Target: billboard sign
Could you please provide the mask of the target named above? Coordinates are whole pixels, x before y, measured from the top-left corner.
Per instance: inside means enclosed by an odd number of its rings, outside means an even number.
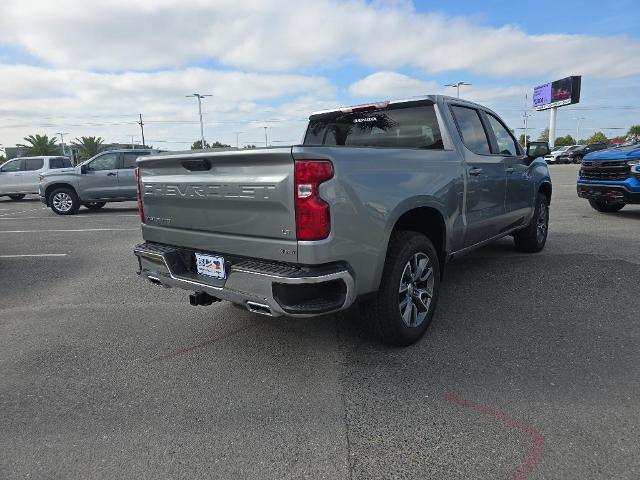
[[[542,110],[572,104],[579,103],[581,84],[581,76],[571,76],[535,87],[533,93],[533,108],[536,110]]]

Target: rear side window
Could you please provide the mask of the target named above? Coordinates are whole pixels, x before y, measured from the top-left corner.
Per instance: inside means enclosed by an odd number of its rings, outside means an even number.
[[[31,171],[38,170],[42,168],[44,164],[44,159],[25,159],[25,170],[27,171]]]
[[[136,159],[141,156],[147,155],[149,152],[125,152],[123,155],[123,169],[132,169],[136,167]]]
[[[49,162],[49,168],[52,169],[56,169],[67,168],[72,166],[70,160],[66,158],[51,158]]]
[[[385,109],[363,112],[350,113],[334,112],[310,120],[305,137],[304,145],[313,145],[406,148],[443,149],[443,143],[433,104],[413,107]]]
[[[464,143],[472,152],[480,154],[490,154],[490,148],[488,139],[478,112],[476,109],[458,106],[451,106],[452,112],[460,131]]]
[[[514,156],[518,154],[518,150],[514,139],[504,125],[495,117],[487,112],[487,117],[495,136],[498,146],[498,153],[502,155],[510,155]]]

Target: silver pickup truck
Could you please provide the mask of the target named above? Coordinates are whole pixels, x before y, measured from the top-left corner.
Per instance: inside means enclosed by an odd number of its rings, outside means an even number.
[[[157,285],[189,289],[191,305],[205,305],[228,299],[256,313],[273,316],[309,317],[344,310],[358,301],[361,313],[384,343],[407,345],[422,337],[433,317],[446,262],[501,237],[512,235],[519,251],[539,252],[546,243],[552,187],[548,169],[542,157],[549,152],[547,144],[529,144],[525,153],[499,116],[481,105],[441,95],[425,97],[342,108],[311,114],[303,143],[294,146],[230,152],[158,155],[137,159],[138,196],[144,242],[133,249],[139,264],[139,274]]]
[[[91,210],[97,210],[103,207],[108,202],[136,201],[136,183],[134,172],[137,157],[159,152],[158,150],[142,149],[105,150],[75,167],[52,170],[39,175],[38,191],[41,201],[59,215],[72,215],[78,212],[80,206],[84,206]]]

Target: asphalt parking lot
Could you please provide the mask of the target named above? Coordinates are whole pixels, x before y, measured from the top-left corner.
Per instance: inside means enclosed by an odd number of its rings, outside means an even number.
[[[19,202],[0,199],[0,478],[93,479],[130,478],[355,479],[424,478],[637,479],[640,475],[640,206],[628,206],[617,214],[599,214],[575,194],[576,165],[551,166],[554,189],[549,240],[544,252],[532,256],[516,252],[509,238],[449,264],[435,321],[422,341],[405,350],[379,346],[349,314],[306,320],[276,319],[251,314],[228,304],[191,308],[185,291],[159,288],[136,277],[132,247],[141,240],[135,203],[109,205],[102,211],[59,218],[32,197]]]

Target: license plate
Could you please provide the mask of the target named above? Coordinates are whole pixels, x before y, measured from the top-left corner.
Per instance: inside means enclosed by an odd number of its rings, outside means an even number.
[[[215,256],[197,253],[195,253],[197,272],[199,274],[218,279],[225,279],[226,277],[224,263],[224,258],[220,256]]]

